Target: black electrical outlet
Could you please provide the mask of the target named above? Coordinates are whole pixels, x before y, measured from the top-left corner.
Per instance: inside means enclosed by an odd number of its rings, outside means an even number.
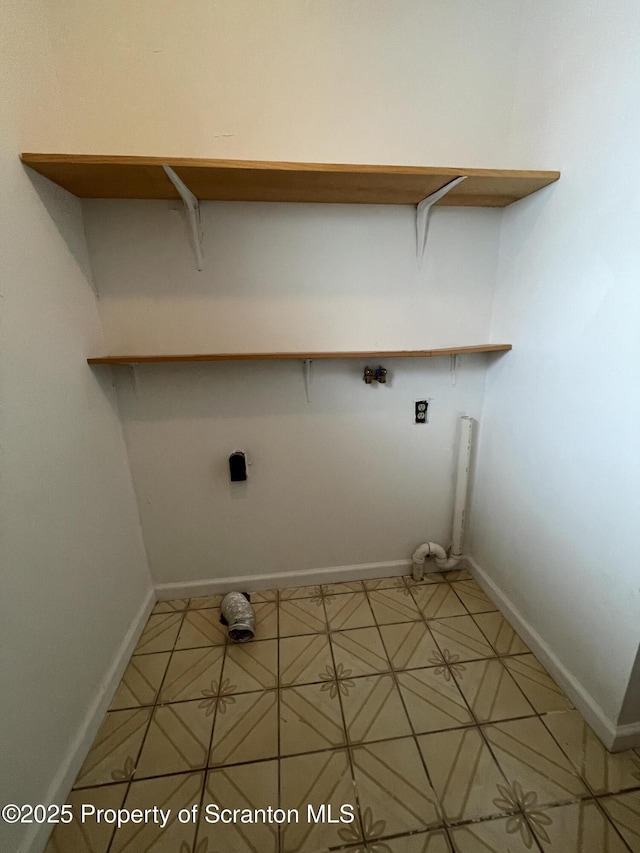
[[[415,401],[415,424],[423,424],[427,423],[427,415],[428,403],[425,399],[421,401]]]

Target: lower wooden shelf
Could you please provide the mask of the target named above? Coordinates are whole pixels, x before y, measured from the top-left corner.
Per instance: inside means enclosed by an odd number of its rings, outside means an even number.
[[[463,354],[503,352],[512,350],[512,344],[486,344],[481,345],[422,350],[339,351],[321,352],[283,352],[172,354],[144,355],[114,355],[93,357],[86,359],[90,365],[102,364],[119,365],[127,365],[145,363],[230,361],[255,360],[292,360],[351,359],[424,358]]]

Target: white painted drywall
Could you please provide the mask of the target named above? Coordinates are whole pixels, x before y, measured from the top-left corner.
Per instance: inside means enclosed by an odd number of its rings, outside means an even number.
[[[181,205],[165,202],[88,201],[83,204],[108,352],[130,353],[249,352],[267,351],[420,349],[488,343],[502,210],[437,209],[433,211],[424,264],[416,261],[415,209],[408,206],[202,203],[205,269],[198,273],[182,220]]]
[[[485,375],[484,356],[466,357],[452,386],[448,360],[385,362],[390,380],[386,386],[366,386],[362,379],[363,361],[318,361],[313,363],[311,404],[306,401],[302,366],[297,362],[261,362],[137,367],[137,397],[126,377],[118,385],[120,404],[153,577],[159,583],[204,580],[219,577],[289,572],[328,567],[406,560],[425,537],[449,542],[459,415],[479,416]],[[230,483],[227,457],[236,449],[245,451],[250,463],[246,483]],[[432,398],[429,425],[412,424],[414,400]]]
[[[311,404],[306,401],[301,361],[136,367],[135,394],[126,368],[114,372],[151,569],[158,584],[408,559],[425,537],[449,543],[458,416],[480,416],[486,358],[466,356],[452,385],[449,360],[388,360],[388,385],[365,386],[361,376],[366,360],[313,363]],[[203,204],[206,267],[198,274],[174,204],[95,201],[85,205],[87,229],[109,352],[279,351],[419,348],[488,341],[501,211],[435,211],[423,268],[416,262],[414,213],[405,207],[248,204]],[[230,485],[226,459],[237,448],[247,451],[252,464],[247,486]],[[414,425],[414,401],[431,397],[431,423],[425,427]]]
[[[87,352],[104,345],[96,306],[79,202],[47,181],[26,173],[17,156],[25,144],[38,148],[40,127],[47,126],[47,139],[64,126],[63,113],[39,2],[4,2],[0,35],[1,120],[0,125],[0,225],[2,352],[0,373],[2,434],[0,504],[2,522],[0,593],[0,801],[19,803],[48,802],[52,783],[61,777],[72,746],[124,636],[150,587],[150,583],[115,397],[109,378],[92,373],[84,362]],[[18,851],[32,827],[0,823],[0,849]]]
[[[636,141],[640,132],[639,53],[640,10],[635,2],[615,0],[605,6],[592,0],[546,0],[524,7],[510,157],[525,166],[547,163],[562,170],[561,182],[514,207],[504,216],[499,276],[492,335],[513,342],[513,354],[490,369],[484,410],[470,551],[614,724],[618,720],[640,637],[640,438],[640,317],[639,164]],[[624,723],[640,719],[637,689],[635,713],[626,708]]]
[[[143,27],[137,9],[129,4],[59,4],[55,28],[59,74],[69,90],[70,109],[84,116],[78,149],[120,152],[354,162],[498,165],[508,130],[519,9],[509,2],[493,2],[481,9],[466,3],[196,3],[189,12],[168,5]],[[466,359],[457,387],[451,388],[448,362],[386,363],[394,378],[386,388],[366,388],[360,377],[364,362],[315,364],[312,404],[306,404],[300,363],[139,368],[139,397],[133,397],[126,371],[116,373],[126,437],[154,579],[163,582],[405,559],[424,538],[449,539],[457,415],[479,415],[485,361]],[[112,351],[160,352],[425,348],[488,341],[501,211],[435,210],[424,265],[416,264],[414,211],[407,207],[203,203],[205,271],[196,272],[178,203],[90,202],[83,206],[108,348]],[[225,460],[237,446],[247,451],[253,463],[246,491],[230,490]],[[432,396],[432,424],[424,430],[412,424],[414,400]],[[91,47],[91,34],[99,32],[100,48]]]
[[[48,6],[58,76],[71,119],[66,136],[77,152],[176,156],[500,167],[510,117],[512,82],[520,4],[509,0],[429,0],[351,0],[345,3],[328,0],[191,0],[187,3],[156,2],[152,7],[127,0],[51,0]]]

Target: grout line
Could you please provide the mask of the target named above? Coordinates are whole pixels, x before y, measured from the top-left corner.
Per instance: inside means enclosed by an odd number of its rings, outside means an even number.
[[[281,807],[281,802],[282,796],[281,787],[281,697],[280,674],[280,610],[279,593],[276,591],[276,601],[275,605],[276,621],[276,635],[277,639],[276,654],[276,678],[277,700],[276,708],[277,716],[277,798],[278,807]],[[281,851],[283,846],[283,830],[281,826],[277,824],[277,843],[278,851]]]
[[[484,734],[470,705],[456,681],[455,676],[450,667],[446,666],[449,670],[451,677],[457,688],[461,696],[463,701],[467,707],[471,715],[471,718],[477,723],[474,727],[478,730],[480,737],[482,741],[486,746],[492,759],[493,759],[495,765],[507,784],[508,786],[509,781],[505,773],[497,760],[495,755],[489,744],[487,739]],[[440,650],[442,655],[443,653],[437,638],[433,635],[432,635],[435,642],[437,646]],[[427,620],[421,610],[421,612],[428,629],[429,627]],[[468,610],[463,602],[461,602],[463,606],[468,614]],[[525,814],[520,808],[519,812],[523,815]],[[489,644],[490,648],[493,649],[493,645]],[[472,619],[473,624],[476,624],[474,619]],[[446,824],[449,824],[448,820]],[[444,661],[444,654],[443,659]],[[426,762],[425,767],[426,769]]]
[[[186,607],[181,613],[181,617],[178,629],[175,636],[168,661],[153,704],[142,740],[134,762],[134,770],[127,783],[127,788],[123,802],[123,805],[129,796],[137,768],[155,712],[158,702],[169,668],[176,644],[184,623],[187,611]],[[105,853],[109,853],[113,845],[117,830],[117,828],[111,837],[110,841]],[[187,607],[189,602],[187,599]]]
[[[342,721],[345,744],[343,748],[346,753],[351,776],[351,784],[355,801],[355,805],[357,812],[361,838],[366,841],[364,834],[363,810],[361,806],[358,788],[355,775],[353,760],[342,699],[342,695],[340,687],[340,681],[337,677],[337,669],[333,647],[330,637],[328,639],[336,686],[338,702]],[[326,609],[324,590],[322,603],[326,621],[328,627],[328,615]]]
[[[401,672],[411,672],[416,670],[437,668],[438,666],[394,668],[382,636],[381,626],[375,616],[368,593],[372,591],[377,592],[406,587],[420,614],[420,619],[394,623],[386,623],[382,626],[407,624],[412,625],[422,622],[438,649],[440,645],[430,629],[430,623],[439,619],[451,619],[457,617],[436,617],[436,620],[427,618],[418,603],[413,593],[414,588],[405,576],[399,576],[398,583],[380,590],[368,590],[363,582],[364,596],[373,615],[375,625],[333,630],[329,627],[326,600],[331,595],[352,594],[358,590],[331,591],[327,593],[327,584],[321,585],[321,603],[325,617],[325,631],[306,634],[297,634],[284,638],[280,636],[279,618],[280,606],[280,592],[276,590],[276,601],[258,602],[266,604],[274,604],[276,612],[276,638],[265,638],[254,642],[277,639],[277,663],[276,678],[278,729],[277,743],[278,747],[278,803],[281,808],[281,776],[280,767],[281,757],[280,694],[281,690],[280,677],[280,639],[289,639],[300,636],[316,636],[328,635],[329,645],[334,672],[334,680],[338,688],[337,693],[346,744],[341,747],[331,747],[300,753],[295,753],[288,757],[298,757],[343,749],[347,752],[361,828],[363,830],[361,805],[355,779],[352,751],[354,747],[386,742],[411,737],[415,744],[429,783],[434,791],[429,772],[417,740],[419,734],[437,734],[450,731],[477,729],[483,742],[500,773],[508,784],[508,779],[500,764],[485,734],[484,729],[512,721],[537,718],[541,720],[545,729],[568,762],[575,774],[585,786],[587,793],[562,801],[541,806],[545,811],[564,805],[586,802],[595,802],[608,825],[612,826],[626,848],[630,849],[621,834],[616,823],[607,814],[600,801],[609,797],[640,791],[640,785],[612,792],[596,793],[580,770],[571,759],[553,733],[544,722],[544,718],[551,713],[563,713],[563,711],[537,711],[534,707],[531,714],[509,717],[503,720],[479,721],[461,690],[453,673],[452,680],[471,714],[473,722],[460,726],[453,726],[433,732],[417,733],[409,715],[399,684],[397,674]],[[373,627],[377,630],[389,667],[386,671],[348,677],[352,679],[390,674],[403,706],[411,731],[411,735],[366,741],[351,742],[348,732],[337,672],[333,647],[330,636]],[[187,605],[184,610],[150,615],[181,615],[179,626],[171,649],[144,653],[138,656],[169,653],[167,664],[153,703],[122,708],[113,709],[118,711],[151,709],[151,711],[135,762],[136,770],[157,707],[169,704],[176,704],[195,700],[184,699],[173,702],[160,702],[159,699],[175,652],[189,650],[175,648],[188,613],[213,610],[218,609],[216,605],[210,608],[189,608],[191,599],[187,599]],[[478,623],[475,617],[491,612],[497,612],[504,619],[500,610],[471,613],[456,592],[456,597],[460,600],[466,611],[495,654],[488,657],[477,658],[477,661],[499,659],[506,673],[510,676],[526,700],[531,704],[527,695],[514,678],[505,664],[503,658],[516,657],[532,654],[531,651],[500,654]],[[200,769],[163,774],[142,778],[146,779],[191,775],[195,772],[203,772],[203,783],[200,800],[200,810],[204,801],[207,777],[211,769],[209,759],[213,742],[219,700],[216,697],[216,708],[214,712],[205,767]],[[447,821],[436,793],[436,799],[442,819],[439,829],[444,833],[453,850],[453,843],[449,830],[452,827],[464,826],[486,821],[503,819],[506,814],[458,821]],[[190,647],[196,649],[222,648],[223,652],[218,683],[218,693],[222,682],[227,653],[228,641],[224,643]],[[532,833],[536,847],[542,851],[541,843],[522,807],[508,813],[512,815],[520,814]],[[272,761],[273,757],[262,759],[217,765],[215,769]],[[74,791],[90,790],[123,784],[119,780],[98,785],[90,785],[83,788],[73,788]],[[418,833],[434,830],[426,827],[420,830],[393,836],[385,836],[385,838],[408,838]],[[126,783],[126,789],[122,803],[125,804],[133,784],[136,771]],[[264,688],[258,690],[238,691],[239,694],[263,693],[273,688]],[[106,849],[107,853],[112,848],[117,830],[115,826]],[[282,847],[282,827],[278,827],[278,846]],[[197,845],[200,822],[194,831],[194,845]],[[331,849],[346,849],[346,845],[338,845]],[[445,581],[439,581],[426,586],[440,585]],[[454,582],[444,577],[450,587]],[[320,680],[308,684],[328,683]],[[292,684],[291,688],[303,686],[302,684]],[[284,601],[296,601],[300,599],[284,599]],[[368,843],[363,834],[363,844]],[[463,661],[468,664],[473,661]]]
[[[203,772],[203,783],[200,797],[198,815],[201,816],[203,812],[203,805],[206,793],[206,785],[210,770],[210,760],[217,717],[219,703],[220,689],[222,681],[227,652],[227,643],[224,644],[223,650],[223,654],[217,688],[216,704],[213,716],[212,724],[209,741],[209,745],[205,760],[205,766]],[[200,818],[196,824],[194,835],[194,850],[197,849],[198,840],[201,824]]]
[[[429,785],[436,800],[436,812],[441,819],[444,824],[444,810],[434,786],[425,760],[420,748],[415,730],[410,715],[409,715],[403,695],[401,691],[396,673],[392,666],[391,658],[384,643],[380,626],[376,619],[376,626],[382,647],[389,663],[391,673],[395,688],[402,704],[409,726],[414,744],[423,767]],[[410,590],[407,586],[411,600],[415,601]],[[422,611],[418,608],[422,617]],[[368,591],[366,593],[368,599]]]
[[[631,847],[622,834],[616,822],[611,818],[609,816],[605,809],[599,801],[597,797],[594,797],[594,802],[596,803],[596,807],[604,818],[606,823],[612,826],[614,830],[624,845],[630,853],[633,853]],[[610,794],[601,796],[611,796]]]
[[[237,767],[246,765],[264,763],[275,760],[275,755],[270,757],[250,759],[244,761],[176,771],[144,777],[137,781],[175,776],[190,775],[197,772],[204,772],[210,770],[220,770],[229,767]],[[564,805],[576,802],[594,800],[601,800],[625,794],[640,793],[640,785],[632,787],[626,787],[618,791],[595,794],[587,792],[572,799],[563,800],[557,803],[548,804],[543,808],[551,808],[557,805]],[[286,758],[296,758],[349,748],[348,743],[340,746],[329,746],[301,753],[293,753],[282,756]],[[412,738],[411,734],[361,742],[354,742],[353,747],[366,746],[398,740]],[[120,781],[111,781],[104,783],[84,786],[73,789],[73,792],[87,791],[127,784]],[[452,731],[462,731],[480,727],[472,724],[455,729],[447,729],[430,732],[417,733],[418,737],[429,735],[435,735]],[[465,822],[475,822],[479,818],[474,818]]]

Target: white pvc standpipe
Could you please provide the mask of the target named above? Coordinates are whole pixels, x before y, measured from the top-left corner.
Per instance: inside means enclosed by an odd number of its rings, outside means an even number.
[[[463,544],[468,487],[473,431],[473,418],[464,415],[461,419],[461,430],[459,447],[454,505],[451,552],[451,557],[461,557],[463,553]]]
[[[463,544],[470,465],[473,431],[473,419],[464,415],[461,419],[461,428],[457,467],[452,532],[452,543],[449,558],[443,547],[433,542],[427,542],[419,546],[413,554],[413,578],[418,581],[423,579],[425,559],[434,556],[436,565],[439,570],[449,570],[455,567],[463,557]]]

